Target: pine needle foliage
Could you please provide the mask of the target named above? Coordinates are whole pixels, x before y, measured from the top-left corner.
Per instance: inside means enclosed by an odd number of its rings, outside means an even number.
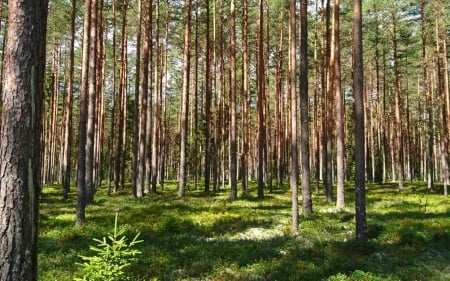
[[[90,246],[90,250],[97,254],[93,256],[79,256],[84,262],[78,264],[81,266],[80,270],[82,274],[83,278],[75,278],[75,281],[121,281],[132,280],[127,270],[132,263],[141,252],[134,247],[144,240],[138,240],[140,233],[138,232],[134,238],[128,243],[124,228],[119,229],[117,221],[118,215],[116,213],[113,233],[105,237],[101,240],[96,238],[92,239],[98,244],[95,246]]]

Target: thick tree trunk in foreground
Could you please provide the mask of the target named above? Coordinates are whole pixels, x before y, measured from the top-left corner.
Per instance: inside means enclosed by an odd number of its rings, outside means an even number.
[[[5,57],[5,74],[3,99],[1,140],[0,151],[0,281],[22,281],[37,280],[38,197],[40,189],[40,139],[45,59],[45,49],[47,6],[47,0],[32,1],[10,0],[8,5],[9,13],[9,19],[8,34]]]

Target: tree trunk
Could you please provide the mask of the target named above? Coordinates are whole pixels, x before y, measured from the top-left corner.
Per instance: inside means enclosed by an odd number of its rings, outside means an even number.
[[[292,226],[295,231],[298,230],[298,182],[298,171],[297,148],[297,110],[296,75],[296,35],[295,4],[296,0],[290,0],[289,32],[289,81],[290,103],[290,122],[291,126],[290,131],[290,186],[292,194]]]
[[[230,51],[230,69],[231,74],[230,81],[230,174],[231,196],[231,200],[237,200],[237,152],[236,129],[236,35],[235,12],[235,0],[231,0],[230,13],[230,25],[231,30]]]
[[[258,100],[257,98],[258,122],[259,126],[258,127],[258,198],[261,199],[264,197],[264,158],[265,134],[264,106],[265,87],[264,85],[265,81],[264,76],[264,13],[263,0],[259,0],[259,20],[258,43],[258,49],[257,72],[257,90]]]
[[[309,108],[308,85],[308,67],[307,50],[308,52],[307,43],[308,34],[307,27],[307,0],[302,0],[300,8],[300,83],[300,110],[301,134],[302,172],[301,176],[302,182],[303,212],[303,216],[308,217],[312,212],[312,202],[310,184],[310,161],[309,138]]]
[[[211,148],[211,98],[212,94],[211,75],[211,57],[210,22],[210,1],[206,0],[206,50],[205,77],[205,137],[205,143],[204,176],[204,191],[209,193],[210,189],[211,163],[211,155],[212,157]]]
[[[133,197],[137,197],[138,166],[139,148],[139,129],[140,121],[139,117],[143,115],[139,115],[140,97],[140,90],[141,58],[141,51],[142,15],[142,1],[138,0],[137,15],[137,21],[136,48],[136,55],[135,94],[134,107],[133,134],[133,138],[132,142],[133,150],[132,181],[132,193]]]
[[[8,1],[8,34],[5,51],[4,83],[0,152],[0,164],[1,168],[0,179],[0,240],[0,281],[26,281],[37,280],[37,250],[39,194],[41,186],[41,169],[40,138],[44,91],[45,46],[47,14],[47,1],[33,1],[12,0]]]
[[[122,5],[122,16],[121,39],[121,55],[119,90],[119,94],[117,122],[118,126],[117,143],[115,170],[115,193],[119,189],[124,190],[125,174],[125,167],[126,163],[125,159],[126,143],[126,121],[127,87],[127,78],[128,74],[127,67],[127,16],[128,0],[123,0]]]
[[[355,176],[355,205],[356,227],[356,239],[359,241],[367,241],[368,237],[368,232],[366,218],[365,182],[365,155],[364,151],[365,143],[364,112],[363,91],[364,87],[363,58],[362,33],[362,21],[361,0],[353,0],[353,46],[354,80],[353,85],[354,99],[355,121],[355,163],[356,167]]]
[[[112,91],[111,98],[112,102],[111,117],[111,134],[108,143],[108,149],[109,151],[108,156],[109,160],[108,171],[108,175],[107,194],[110,195],[112,190],[111,186],[113,181],[115,181],[115,143],[116,121],[117,102],[116,87],[116,54],[116,7],[115,9],[116,4],[115,0],[112,0],[112,55]]]
[[[401,91],[400,80],[399,65],[398,52],[397,29],[397,11],[395,8],[392,12],[393,28],[393,51],[395,87],[395,105],[396,127],[395,131],[396,133],[396,145],[398,153],[397,154],[398,185],[400,192],[403,188],[404,172],[404,159],[403,136],[403,122]]]
[[[152,77],[153,71],[153,46],[152,42],[153,38],[153,0],[148,0],[151,2],[147,5],[151,6],[147,9],[151,9],[149,13],[150,20],[147,26],[148,30],[146,35],[149,36],[149,51],[148,74],[146,91],[147,95],[146,100],[146,111],[142,114],[146,114],[146,127],[141,130],[144,130],[146,148],[145,149],[145,156],[143,161],[145,162],[145,175],[144,173],[143,193],[147,193],[150,191],[152,167],[151,162],[152,151],[153,149],[150,144],[152,144],[152,138],[153,116],[153,92],[154,94]]]
[[[103,162],[104,158],[104,151],[103,149],[105,137],[105,84],[105,58],[106,54],[105,49],[105,21],[103,12],[104,8],[104,0],[97,0],[98,4],[98,20],[96,49],[97,47],[96,66],[96,114],[95,134],[94,153],[94,185],[95,189],[100,188],[104,174]]]
[[[89,43],[88,86],[88,103],[86,133],[86,172],[85,176],[87,196],[87,203],[89,204],[93,203],[94,192],[95,188],[94,183],[94,139],[96,112],[95,108],[96,102],[96,67],[97,45],[96,41],[97,37],[96,35],[97,25],[97,0],[91,0],[91,10],[89,30]]]
[[[90,42],[89,38],[91,10],[91,0],[85,0],[84,7],[83,40],[82,66],[81,82],[79,102],[79,117],[78,140],[78,167],[77,180],[78,188],[77,197],[76,224],[81,225],[85,223],[85,209],[88,202],[88,198],[86,178],[86,155],[87,133],[88,107],[88,82],[89,60],[89,46]]]
[[[186,162],[187,144],[188,118],[189,100],[190,56],[191,28],[191,0],[185,0],[185,23],[184,40],[183,63],[183,87],[182,91],[181,112],[181,132],[180,155],[179,179],[178,194],[181,197],[185,195],[186,183]]]
[[[73,106],[74,78],[74,53],[75,31],[76,4],[76,0],[71,0],[72,5],[71,14],[70,33],[69,68],[69,72],[68,91],[66,99],[66,107],[64,121],[65,119],[63,141],[62,168],[61,173],[63,194],[63,198],[67,199],[70,191],[71,165],[72,132],[73,114],[72,108]]]
[[[339,16],[340,10],[339,6],[341,1],[335,0],[334,5],[334,50],[335,55],[334,70],[334,79],[336,120],[336,149],[337,153],[336,157],[337,175],[337,195],[336,206],[339,210],[345,208],[344,181],[344,140],[343,99],[341,93],[341,78],[340,55],[340,21]]]
[[[284,166],[284,140],[283,111],[284,107],[283,94],[283,62],[284,58],[283,53],[283,40],[284,42],[283,23],[284,19],[282,10],[281,14],[279,27],[280,31],[279,45],[278,46],[277,53],[275,81],[275,146],[274,153],[275,153],[277,185],[277,189],[281,189],[283,180]]]
[[[335,57],[333,48],[335,44],[334,39],[330,30],[330,23],[331,11],[330,0],[327,0],[326,9],[326,22],[325,26],[326,44],[326,66],[328,70],[326,74],[327,79],[326,84],[326,93],[324,109],[327,109],[324,114],[326,122],[324,128],[324,152],[326,161],[323,162],[324,172],[324,189],[327,202],[333,202],[333,153],[332,149],[333,131],[333,110],[334,112],[333,104],[334,96],[333,98],[334,84],[334,69]]]
[[[319,99],[320,101],[319,93],[320,81],[321,75],[319,75],[320,68],[320,64],[318,48],[318,37],[319,29],[318,31],[319,22],[318,1],[316,1],[315,8],[315,14],[316,12],[314,27],[315,32],[314,39],[314,79],[315,83],[314,96],[313,112],[314,126],[314,141],[315,147],[314,147],[315,183],[316,194],[319,194],[319,186],[321,166],[320,163],[320,149],[321,143],[320,132],[320,128]]]
[[[161,60],[160,56],[159,31],[160,26],[159,21],[159,0],[158,0],[156,10],[156,48],[155,65],[154,72],[155,78],[154,82],[155,88],[155,109],[153,121],[152,136],[152,157],[151,162],[152,166],[151,173],[151,189],[152,193],[156,193],[157,189],[158,162],[158,155],[160,154],[159,145],[160,138],[161,116],[161,109],[160,105],[161,101],[160,97],[161,91],[161,86],[159,82],[159,78],[161,73],[161,69],[160,64]]]

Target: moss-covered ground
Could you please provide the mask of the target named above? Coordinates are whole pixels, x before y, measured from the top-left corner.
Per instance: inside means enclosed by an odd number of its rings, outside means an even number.
[[[346,210],[337,211],[333,204],[327,203],[322,195],[313,195],[314,214],[307,219],[301,218],[299,232],[291,232],[291,195],[288,187],[266,194],[265,199],[257,200],[254,186],[247,195],[234,202],[229,201],[229,190],[206,194],[200,190],[189,190],[184,198],[177,198],[176,182],[166,182],[164,190],[141,199],[133,199],[128,190],[109,196],[100,188],[95,195],[95,203],[87,208],[87,223],[81,227],[75,227],[76,191],[71,192],[67,201],[62,200],[60,186],[44,187],[40,205],[39,262],[39,280],[72,280],[78,273],[79,255],[92,255],[89,246],[94,244],[92,238],[102,238],[112,231],[116,212],[120,226],[125,228],[127,234],[131,239],[138,231],[143,242],[138,246],[142,253],[132,265],[130,276],[133,280],[331,280],[450,280],[450,201],[443,196],[441,188],[428,192],[424,183],[409,183],[403,192],[398,192],[396,184],[367,184],[367,213],[370,242],[362,244],[354,241],[354,211],[352,182],[346,185]]]

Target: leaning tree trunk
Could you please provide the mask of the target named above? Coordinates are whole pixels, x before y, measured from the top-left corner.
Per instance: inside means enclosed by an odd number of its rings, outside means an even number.
[[[22,281],[37,280],[38,198],[41,186],[40,172],[40,134],[41,130],[44,82],[45,50],[47,8],[47,0],[34,1],[10,0],[8,4],[9,14],[9,27],[5,53],[4,83],[0,153],[0,222],[0,281]]]

